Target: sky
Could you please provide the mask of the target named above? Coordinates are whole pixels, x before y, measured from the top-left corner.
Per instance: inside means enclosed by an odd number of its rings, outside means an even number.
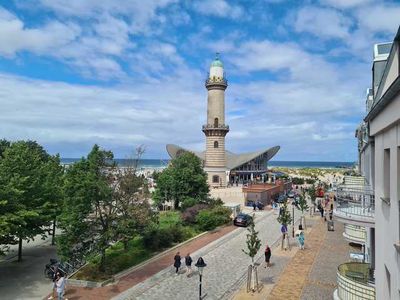
[[[375,43],[392,41],[400,23],[400,1],[346,0],[294,1],[274,0],[246,0],[238,1],[216,0],[184,1],[172,0],[0,0],[0,137],[12,140],[26,139],[35,140],[44,146],[50,153],[72,158],[86,155],[95,142],[119,158],[130,157],[138,145],[146,146],[145,158],[167,158],[166,144],[171,143],[195,150],[204,150],[206,141],[200,127],[206,122],[207,91],[203,83],[216,52],[220,52],[229,85],[225,93],[226,123],[231,127],[226,139],[226,148],[235,153],[261,150],[277,145],[282,146],[274,160],[337,161],[355,161],[357,157],[357,143],[353,133],[365,114],[366,89],[371,85],[372,50]]]

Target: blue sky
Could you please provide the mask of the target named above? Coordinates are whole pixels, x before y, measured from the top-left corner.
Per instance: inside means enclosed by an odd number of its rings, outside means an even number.
[[[145,144],[147,158],[166,158],[165,144],[174,143],[195,150],[202,150],[206,141],[200,127],[206,121],[206,91],[204,81],[215,52],[220,51],[229,83],[226,93],[226,120],[231,129],[227,136],[227,149],[236,152],[254,151],[280,144],[281,148],[275,160],[356,161],[356,143],[354,132],[364,113],[365,93],[371,82],[372,44],[392,40],[399,25],[400,3],[393,1],[346,0],[297,1],[261,0],[226,1],[222,0],[187,1],[169,0],[36,0],[0,0],[0,137],[10,139],[33,139],[44,145],[48,151],[66,157],[79,157],[86,154],[95,142],[122,158],[129,156],[137,145]]]

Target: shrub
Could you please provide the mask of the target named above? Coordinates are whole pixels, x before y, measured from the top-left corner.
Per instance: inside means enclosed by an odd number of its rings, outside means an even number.
[[[204,204],[197,204],[193,206],[188,208],[183,212],[182,217],[184,223],[188,224],[192,224],[196,223],[196,218],[198,214],[200,211],[205,209],[208,208],[208,205]]]
[[[161,212],[159,215],[159,226],[160,228],[169,227],[182,224],[182,220],[181,213],[178,211],[164,211],[166,212]]]
[[[198,204],[199,201],[193,198],[188,197],[184,199],[181,204],[181,210],[184,210],[197,204]]]
[[[302,178],[297,177],[293,177],[292,179],[292,183],[296,185],[300,185],[304,184],[304,179]]]
[[[204,230],[211,230],[217,227],[218,226],[225,224],[231,221],[230,216],[232,211],[228,208],[220,206],[218,206],[214,208],[209,210],[203,210],[199,212],[196,218],[196,221],[201,229]]]

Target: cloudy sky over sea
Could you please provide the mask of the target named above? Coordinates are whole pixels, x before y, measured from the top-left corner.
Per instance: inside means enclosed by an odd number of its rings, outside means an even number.
[[[0,0],[0,138],[36,140],[52,153],[59,153],[64,157],[78,157],[86,154],[94,143],[113,151],[117,157],[126,158],[139,143],[147,146],[147,158],[166,158],[165,144],[174,143],[195,150],[203,150],[205,139],[200,127],[206,120],[206,91],[204,81],[215,52],[220,52],[229,83],[226,93],[226,118],[231,130],[227,136],[227,149],[237,152],[252,151],[278,145],[282,147],[276,160],[356,161],[356,143],[354,132],[364,113],[365,93],[371,82],[372,47],[374,43],[392,41],[400,22],[400,2],[394,1],[340,0],[303,1],[253,0],[234,1],[214,0],[189,1],[167,0],[13,0]]]

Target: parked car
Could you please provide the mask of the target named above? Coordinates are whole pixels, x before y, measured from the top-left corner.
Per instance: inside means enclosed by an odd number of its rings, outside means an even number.
[[[259,201],[255,202],[251,200],[249,202],[248,200],[246,206],[249,206],[254,208],[254,203],[256,203],[256,207],[258,210],[262,210],[264,209],[264,205],[263,203]]]
[[[247,227],[252,221],[252,216],[249,215],[244,213],[241,213],[237,215],[234,220],[233,223],[235,226],[240,226]]]
[[[279,196],[276,201],[278,203],[284,203],[286,200],[287,198],[288,197],[283,194],[282,194],[280,195]]]
[[[293,192],[292,190],[288,192],[288,197],[290,198],[294,198],[295,195],[294,190]]]

